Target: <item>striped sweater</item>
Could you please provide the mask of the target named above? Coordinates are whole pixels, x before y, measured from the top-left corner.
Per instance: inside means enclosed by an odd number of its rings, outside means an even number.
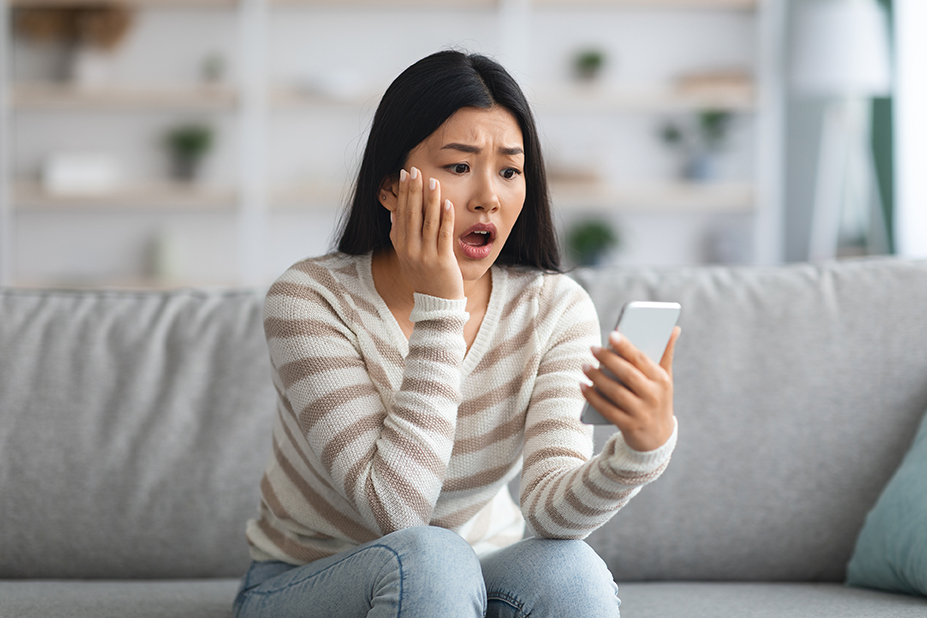
[[[645,454],[630,450],[618,431],[594,458],[591,428],[578,421],[584,401],[579,388],[583,362],[594,362],[589,347],[600,342],[594,305],[581,287],[567,277],[493,266],[490,302],[476,339],[468,351],[463,334],[466,299],[450,300],[416,294],[411,319],[415,326],[408,340],[374,286],[370,257],[336,253],[296,263],[270,287],[265,304],[264,322],[278,398],[273,434],[273,452],[262,479],[259,517],[248,522],[246,532],[252,558],[304,564],[410,526],[433,525],[455,530],[481,555],[521,539],[526,524],[533,535],[549,538],[585,538],[664,471],[676,442],[676,431],[663,447]],[[520,473],[520,510],[511,498],[506,485]]]

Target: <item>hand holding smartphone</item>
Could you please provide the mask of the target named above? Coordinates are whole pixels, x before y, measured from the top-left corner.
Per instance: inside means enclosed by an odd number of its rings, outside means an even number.
[[[630,301],[623,306],[615,328],[619,333],[655,362],[659,363],[665,351],[681,313],[681,304],[673,302],[660,302]],[[587,402],[580,419],[587,424],[604,425],[612,425],[610,421],[605,418]],[[603,372],[615,379],[611,372],[603,368]]]

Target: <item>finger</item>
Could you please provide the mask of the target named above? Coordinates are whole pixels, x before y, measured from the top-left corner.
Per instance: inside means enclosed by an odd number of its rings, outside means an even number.
[[[615,352],[634,366],[644,375],[651,379],[656,379],[662,376],[662,371],[657,362],[649,357],[635,346],[628,338],[615,331],[609,334],[609,343]]]
[[[438,244],[438,248],[439,254],[453,256],[454,254],[454,229],[456,213],[450,200],[444,200],[441,210],[441,226],[439,231]]]
[[[423,214],[422,235],[425,246],[437,249],[438,238],[442,217],[442,207],[440,197],[440,184],[434,177],[428,180],[428,189],[424,191],[423,202]]]
[[[660,365],[672,379],[673,373],[673,363],[676,343],[681,333],[681,327],[676,326],[672,334],[669,342],[661,360]]]
[[[406,246],[407,237],[407,220],[409,184],[409,175],[404,168],[399,173],[399,185],[397,195],[396,207],[393,213],[393,229],[395,233],[394,244],[395,248]]]
[[[620,356],[616,352],[596,346],[592,348],[593,355],[600,364],[600,369],[608,370],[614,377],[603,375],[604,379],[614,383],[616,379],[622,388],[640,397],[646,392],[648,380],[643,373],[626,359]],[[596,383],[597,389],[600,384]]]
[[[418,249],[421,245],[422,238],[421,234],[423,217],[422,190],[423,188],[421,174],[417,168],[412,167],[408,179],[408,188],[406,205],[405,222],[408,227],[406,231],[408,245],[410,249]]]
[[[595,388],[586,384],[582,383],[580,385],[582,393],[587,402],[606,419],[620,429],[627,417],[627,413],[605,397]]]

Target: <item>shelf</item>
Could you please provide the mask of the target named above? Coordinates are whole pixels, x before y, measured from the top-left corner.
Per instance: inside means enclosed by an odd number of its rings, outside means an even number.
[[[486,8],[495,8],[501,0],[470,0],[463,2],[456,0],[264,0],[270,5],[276,7],[340,8],[377,8],[382,9],[405,8],[446,8],[468,10]]]
[[[57,111],[117,109],[128,110],[154,110],[189,109],[217,111],[233,110],[237,107],[239,98],[236,89],[226,86],[175,86],[141,87],[130,86],[86,88],[65,84],[39,83],[15,84],[12,89],[12,109],[17,110],[34,110]]]
[[[736,10],[756,10],[760,0],[531,0],[533,4],[539,8],[574,8],[583,7],[606,8],[613,7],[617,8],[630,7],[636,8],[683,9]]]
[[[754,189],[751,183],[721,183],[655,182],[626,183],[613,185],[601,183],[551,183],[552,204],[557,208],[648,213],[710,213],[751,212],[754,208]]]
[[[236,8],[241,0],[117,0],[119,4],[141,8],[197,9],[202,8]],[[8,5],[14,8],[53,8],[84,7],[95,4],[86,0],[9,0]],[[105,1],[96,4],[107,4]],[[109,2],[115,5],[117,2]]]
[[[535,88],[534,105],[538,111],[630,112],[685,111],[712,109],[735,111],[752,111],[755,107],[755,92],[752,83],[737,86],[691,89],[664,87],[611,88],[599,85],[562,87],[542,86]]]
[[[194,184],[188,185],[166,182],[141,183],[99,194],[87,194],[59,195],[47,193],[37,182],[16,182],[13,188],[11,201],[16,212],[55,211],[122,210],[132,212],[148,209],[164,210],[183,209],[210,210],[218,211],[232,210],[236,207],[238,198],[236,191],[232,189],[212,187]]]

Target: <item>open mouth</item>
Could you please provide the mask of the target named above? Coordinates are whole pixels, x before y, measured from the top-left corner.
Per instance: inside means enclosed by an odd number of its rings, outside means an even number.
[[[484,259],[490,255],[496,234],[495,226],[491,224],[483,224],[481,223],[469,228],[459,239],[461,250],[464,256],[471,259]]]

